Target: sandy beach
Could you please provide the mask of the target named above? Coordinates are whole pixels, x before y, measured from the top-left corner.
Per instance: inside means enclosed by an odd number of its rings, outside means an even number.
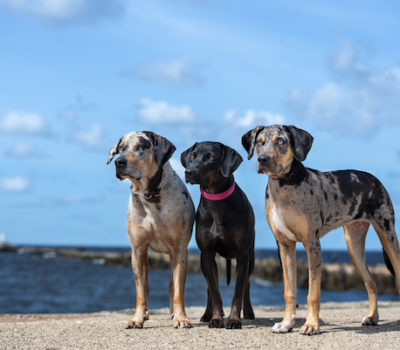
[[[383,350],[400,349],[400,302],[380,302],[380,324],[376,327],[362,327],[360,323],[368,308],[366,301],[356,303],[327,303],[321,305],[321,334],[312,337],[299,335],[299,330],[304,321],[306,310],[302,304],[298,309],[296,325],[292,333],[284,334],[272,334],[270,328],[282,315],[282,307],[271,307],[261,306],[255,307],[256,321],[244,321],[242,330],[209,329],[206,324],[198,322],[204,309],[199,307],[188,307],[187,313],[193,325],[192,329],[173,329],[168,309],[152,310],[150,316],[143,329],[124,329],[132,310],[88,314],[8,315],[0,315],[0,349],[31,349],[51,350],[72,349],[92,350],[98,349],[265,349],[360,349],[378,349]],[[225,315],[230,311],[225,308]]]

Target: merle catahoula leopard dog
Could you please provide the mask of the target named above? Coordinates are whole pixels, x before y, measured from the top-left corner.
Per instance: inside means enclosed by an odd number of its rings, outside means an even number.
[[[116,175],[120,180],[129,179],[131,183],[131,192],[128,209],[127,228],[132,250],[131,258],[136,287],[136,309],[132,320],[128,322],[128,328],[142,328],[145,320],[149,318],[148,309],[149,296],[147,251],[149,246],[155,251],[169,254],[171,258],[172,273],[169,285],[169,294],[174,326],[182,328],[191,327],[184,309],[184,293],[187,265],[187,247],[191,237],[194,220],[194,206],[186,187],[171,167],[168,161],[175,150],[175,146],[167,139],[152,132],[144,131],[125,134],[112,148],[109,153],[108,164],[116,155],[120,156],[115,160]]]
[[[286,309],[282,322],[275,324],[272,330],[278,333],[291,331],[295,323],[296,301],[296,257],[295,250],[296,242],[302,242],[308,257],[309,279],[308,310],[305,323],[299,333],[309,335],[319,333],[319,325],[321,264],[321,255],[320,238],[332,230],[344,226],[345,239],[352,262],[363,278],[369,296],[369,313],[363,320],[361,325],[376,325],[378,321],[377,300],[377,289],[366,264],[365,251],[365,240],[369,225],[373,226],[381,241],[387,266],[396,277],[397,290],[400,291],[400,256],[398,239],[395,232],[393,207],[389,195],[379,180],[369,173],[353,170],[322,172],[304,167],[302,163],[311,148],[313,137],[305,131],[292,126],[275,125],[271,126],[258,126],[243,135],[242,142],[250,160],[255,149],[257,154],[258,172],[269,175],[266,193],[266,218],[278,243],[283,271]]]

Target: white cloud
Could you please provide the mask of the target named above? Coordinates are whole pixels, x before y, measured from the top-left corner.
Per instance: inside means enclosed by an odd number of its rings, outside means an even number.
[[[96,123],[91,125],[91,126],[88,130],[82,131],[77,132],[75,136],[75,140],[79,143],[84,146],[91,147],[95,147],[99,145],[103,137],[103,131],[100,125]]]
[[[26,144],[17,144],[14,146],[8,151],[6,153],[7,156],[19,158],[29,158],[36,157],[40,156],[40,152],[34,146]]]
[[[331,69],[337,74],[342,74],[342,77],[351,77],[353,78],[358,76],[361,77],[366,75],[369,73],[366,65],[360,62],[358,53],[356,49],[353,44],[349,41],[347,41],[333,56],[330,63]]]
[[[164,62],[148,63],[134,69],[128,69],[121,72],[121,75],[125,77],[135,77],[146,81],[168,85],[185,87],[198,86],[202,84],[202,82],[197,73],[202,69],[201,65],[183,57],[182,59],[177,59]]]
[[[380,111],[373,98],[366,91],[352,90],[346,89],[339,85],[333,83],[329,83],[316,90],[313,94],[306,110],[306,114],[317,122],[320,127],[329,130],[346,130],[351,133],[357,135],[361,135],[373,131],[375,127],[376,121],[380,114]]]
[[[111,1],[107,0],[0,0],[0,5],[5,5],[17,11],[28,13],[37,16],[54,20],[63,21],[82,19],[95,19],[101,17],[108,17],[117,15],[123,12],[125,5],[125,0],[115,0]]]
[[[315,122],[322,129],[350,136],[364,136],[376,132],[381,126],[391,124],[400,124],[400,66],[396,65],[390,66],[383,69],[374,69],[359,60],[356,48],[349,42],[335,54],[330,63],[333,80],[322,85],[309,94],[294,89],[289,96],[290,102],[296,113],[304,115]]]
[[[139,103],[139,109],[138,114],[141,120],[145,122],[152,123],[165,123],[169,124],[178,123],[189,123],[195,121],[195,113],[189,105],[172,105],[167,102],[163,101],[154,101],[148,98],[142,98]]]
[[[0,131],[11,133],[43,134],[46,130],[46,126],[44,121],[41,115],[36,113],[22,112],[16,111],[12,111],[4,115],[0,122]]]
[[[28,187],[29,183],[29,182],[26,178],[18,177],[8,177],[10,178],[4,177],[6,178],[0,178],[0,191],[5,192],[21,193],[26,191]]]
[[[240,112],[234,109],[232,109],[225,112],[224,117],[225,121],[233,123],[234,127],[243,128],[243,129],[252,127],[258,125],[283,124],[285,119],[282,115],[272,113],[268,111],[260,110],[256,110],[250,109],[243,112]]]

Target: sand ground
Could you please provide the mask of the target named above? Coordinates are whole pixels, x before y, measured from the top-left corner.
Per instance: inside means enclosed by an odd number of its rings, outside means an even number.
[[[361,320],[367,313],[368,305],[365,301],[355,303],[327,303],[321,305],[321,334],[314,336],[304,336],[299,334],[299,330],[305,319],[306,311],[304,306],[299,306],[296,325],[293,331],[287,334],[271,334],[271,326],[281,318],[283,307],[255,307],[256,321],[244,321],[242,330],[209,329],[206,324],[198,322],[204,309],[199,307],[188,307],[187,313],[193,325],[192,329],[173,329],[168,309],[153,310],[143,329],[125,329],[126,322],[131,314],[132,310],[88,314],[34,315],[0,315],[0,349],[34,350],[79,349],[85,350],[106,349],[273,349],[291,350],[300,349],[320,349],[324,350],[335,349],[361,349],[400,350],[400,302],[380,302],[380,325],[376,327],[361,327]],[[225,309],[227,315],[230,309]]]

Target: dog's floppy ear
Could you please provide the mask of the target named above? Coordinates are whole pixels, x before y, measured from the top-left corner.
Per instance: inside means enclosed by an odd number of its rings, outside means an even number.
[[[224,177],[227,177],[231,175],[239,166],[243,160],[239,153],[235,150],[228,146],[222,145],[223,147],[223,153],[221,161],[221,172]]]
[[[295,158],[299,161],[304,161],[307,155],[311,148],[313,141],[313,137],[307,132],[292,125],[290,125],[287,127],[292,137],[291,138],[292,146],[294,153]]]
[[[188,156],[193,150],[196,147],[197,143],[195,143],[195,144],[185,151],[181,153],[181,163],[186,170],[187,167],[187,160]]]
[[[110,149],[108,156],[107,164],[108,164],[112,161],[115,156],[115,155],[119,153],[119,146],[122,140],[122,136],[117,143]]]
[[[160,167],[164,165],[171,157],[174,152],[175,152],[176,148],[168,139],[153,132],[147,131],[143,131],[144,134],[149,137],[153,145],[154,157],[155,163]]]
[[[255,141],[259,133],[263,128],[264,130],[264,126],[258,126],[250,130],[242,136],[242,144],[243,146],[246,150],[248,154],[248,159],[251,159],[253,155],[255,146]]]

